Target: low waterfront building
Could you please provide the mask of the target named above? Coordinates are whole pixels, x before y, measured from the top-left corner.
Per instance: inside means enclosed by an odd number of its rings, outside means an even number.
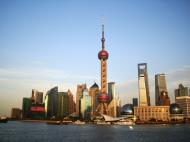
[[[22,112],[20,108],[12,108],[11,113],[11,119],[20,120],[21,118],[21,116]]]
[[[122,106],[121,111],[121,115],[124,116],[133,116],[134,114],[134,109],[133,104],[126,104]]]
[[[30,110],[30,118],[35,119],[44,119],[45,117],[45,104],[32,104]]]
[[[182,109],[178,104],[174,103],[170,105],[170,121],[175,121],[175,122],[179,121],[183,121],[184,120],[184,116],[182,112],[183,112]]]
[[[186,118],[190,119],[190,96],[182,96],[180,97],[176,97],[176,103],[179,104],[179,105],[182,109],[185,119]]]
[[[141,106],[137,107],[134,107],[134,114],[137,118],[138,120],[146,122],[147,121],[166,121],[164,122],[168,121],[167,122],[171,119],[170,118],[169,106]]]

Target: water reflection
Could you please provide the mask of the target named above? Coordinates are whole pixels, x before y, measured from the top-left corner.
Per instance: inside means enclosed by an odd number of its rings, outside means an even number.
[[[18,122],[9,122],[6,124],[0,124],[0,142],[4,142],[10,141],[17,142],[23,141],[32,142],[38,141],[43,142],[59,141],[68,142],[107,142],[161,142],[159,141],[166,142],[177,142],[179,141],[184,142],[189,141],[190,137],[189,132],[190,134],[190,125],[135,125],[131,127],[127,126],[111,125],[48,125],[45,123],[40,123]]]

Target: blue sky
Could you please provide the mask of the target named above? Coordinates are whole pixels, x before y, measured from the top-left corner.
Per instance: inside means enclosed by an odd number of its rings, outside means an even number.
[[[11,107],[21,107],[22,97],[30,97],[32,88],[45,92],[52,87],[57,85],[60,91],[65,91],[70,88],[75,95],[77,84],[86,82],[89,88],[95,80],[99,84],[99,76],[100,64],[97,55],[101,47],[101,17],[104,17],[105,29],[105,46],[110,55],[108,61],[108,81],[116,81],[116,93],[121,97],[123,104],[130,102],[132,97],[138,97],[137,70],[137,64],[143,62],[147,62],[151,94],[152,105],[154,102],[154,75],[157,73],[166,73],[167,84],[170,96],[173,101],[173,91],[181,82],[190,88],[190,39],[190,0],[86,0],[30,0],[1,0],[0,3],[0,98],[0,115],[9,115]]]

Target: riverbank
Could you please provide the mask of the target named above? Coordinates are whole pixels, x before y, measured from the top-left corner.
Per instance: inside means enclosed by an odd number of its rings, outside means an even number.
[[[177,124],[190,124],[190,123],[188,120],[187,122],[183,121],[173,122],[174,121],[170,122],[143,122],[139,121],[134,123],[136,125],[145,125],[150,124],[154,125],[163,124],[172,124],[170,125]],[[10,121],[14,121],[27,122],[31,122],[35,123],[36,122],[40,123],[55,124],[60,124],[58,123],[62,124],[61,121],[51,120],[32,120],[26,119],[28,120],[8,120]],[[63,121],[63,124],[74,124],[78,125],[79,124],[85,124],[83,125],[88,124],[100,125],[99,123],[97,124],[97,122],[87,122],[79,121],[82,123],[77,123],[70,121]],[[100,124],[111,125],[117,125],[117,123],[111,123],[105,122]]]

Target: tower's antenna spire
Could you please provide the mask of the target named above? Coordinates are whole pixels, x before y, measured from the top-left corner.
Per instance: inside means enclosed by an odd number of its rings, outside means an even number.
[[[106,48],[105,47],[104,44],[105,40],[104,35],[104,18],[102,18],[102,40],[101,38],[102,44],[102,49]]]

